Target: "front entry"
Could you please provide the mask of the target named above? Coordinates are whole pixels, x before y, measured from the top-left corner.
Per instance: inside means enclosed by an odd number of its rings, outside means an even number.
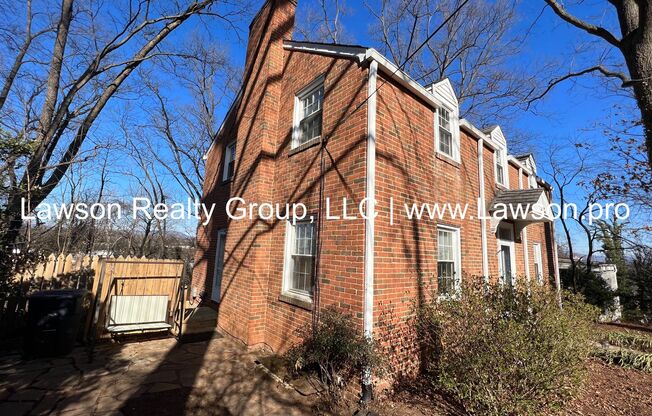
[[[225,242],[226,238],[226,229],[222,229],[218,231],[216,247],[215,264],[213,283],[212,287],[211,296],[212,300],[219,303],[221,299],[221,285],[224,263]]]

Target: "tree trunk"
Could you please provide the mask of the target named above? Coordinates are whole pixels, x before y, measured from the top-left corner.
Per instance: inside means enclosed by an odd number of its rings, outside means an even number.
[[[635,51],[626,55],[626,62],[630,72],[631,76],[634,81],[633,86],[634,93],[641,115],[641,121],[644,129],[646,146],[648,159],[648,162],[652,168],[652,44],[641,44],[635,45]]]

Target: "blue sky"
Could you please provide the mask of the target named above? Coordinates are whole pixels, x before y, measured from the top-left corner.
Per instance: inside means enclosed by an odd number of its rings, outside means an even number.
[[[593,143],[597,154],[608,149],[608,143],[595,124],[614,120],[614,106],[632,106],[632,101],[623,95],[608,93],[604,86],[604,80],[598,77],[586,76],[558,86],[530,111],[520,111],[513,117],[512,124],[531,138],[527,147],[535,151],[540,175],[545,168],[546,154],[551,147],[561,145],[559,157],[573,159],[575,149],[570,143],[579,141]],[[573,53],[575,46],[594,39],[562,21],[549,10],[542,11],[544,4],[542,0],[520,1],[518,9],[519,23],[513,29],[515,33],[528,33],[522,53],[514,59],[514,67],[536,71],[546,63],[557,62],[561,74],[568,70],[582,68],[587,65],[586,56]],[[240,17],[234,22],[237,29],[230,28],[219,21],[207,17],[191,20],[166,41],[173,43],[179,42],[191,35],[198,33],[208,42],[213,42],[223,48],[236,69],[243,66],[249,20],[262,4],[262,0],[253,6],[249,15]],[[343,24],[347,39],[354,43],[377,48],[369,34],[371,17],[362,2],[347,1],[348,12],[343,18]],[[587,19],[615,30],[615,15],[603,12],[612,6],[603,1],[586,1],[572,11]],[[96,136],[109,137],[116,133],[112,111],[122,105],[115,102],[107,107],[95,127]],[[189,98],[183,89],[178,89],[172,82],[166,92],[170,99],[180,103],[188,102]],[[124,178],[117,177],[112,181],[115,195],[122,195],[127,191]],[[310,3],[304,0],[299,0],[297,20],[304,19]],[[226,99],[218,109],[217,119],[221,121],[232,99]],[[583,189],[573,188],[570,196],[580,204],[583,193]],[[118,169],[128,162],[121,159],[112,161],[113,168]],[[503,128],[509,143],[510,128]],[[195,226],[183,226],[188,232]],[[590,47],[604,47],[599,42]],[[580,248],[586,245],[578,240]],[[139,117],[137,112],[131,116]]]

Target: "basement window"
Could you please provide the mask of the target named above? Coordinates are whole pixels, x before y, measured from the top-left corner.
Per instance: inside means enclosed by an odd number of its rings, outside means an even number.
[[[460,244],[459,229],[450,227],[439,226],[437,240],[437,264],[438,294],[444,296],[449,296],[457,294],[460,288],[461,278],[460,271],[461,267]]]
[[[295,225],[291,219],[287,221],[285,252],[284,274],[283,289],[283,293],[292,297],[296,297],[311,302],[313,289],[316,239],[315,224],[308,221],[297,221]]]
[[[291,148],[294,149],[310,142],[317,141],[321,138],[322,132],[322,114],[324,93],[323,76],[314,81],[295,96],[294,116],[292,144]]]

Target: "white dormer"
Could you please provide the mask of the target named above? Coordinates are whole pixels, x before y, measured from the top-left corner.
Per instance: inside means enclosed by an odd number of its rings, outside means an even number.
[[[514,157],[525,167],[528,172],[527,173],[529,188],[536,188],[538,187],[536,179],[537,175],[537,170],[536,163],[534,157],[531,152],[530,153],[519,156]]]
[[[440,154],[457,162],[460,162],[459,114],[459,105],[454,91],[452,85],[448,79],[444,79],[436,83],[431,84],[427,89],[436,99],[441,104],[435,109],[434,116],[435,147],[436,153]]]
[[[500,127],[496,125],[485,130],[485,133],[491,141],[495,148],[494,155],[494,164],[495,180],[496,184],[500,185],[506,188],[509,188],[509,174],[507,158],[507,146],[505,137]]]

